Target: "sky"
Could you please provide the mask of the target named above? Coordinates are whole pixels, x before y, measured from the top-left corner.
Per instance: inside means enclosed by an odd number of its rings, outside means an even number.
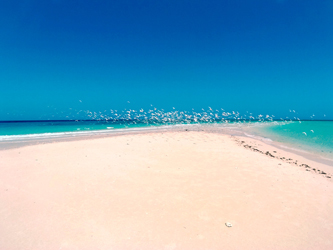
[[[280,117],[288,116],[289,110],[295,110],[298,117],[307,119],[314,114],[316,119],[333,119],[333,0],[201,0],[98,0],[94,1],[50,0],[12,0],[0,2],[0,120],[77,119],[75,111],[84,110],[97,111],[135,109],[149,109],[152,105],[158,109],[171,110],[199,110],[208,108],[273,115]]]

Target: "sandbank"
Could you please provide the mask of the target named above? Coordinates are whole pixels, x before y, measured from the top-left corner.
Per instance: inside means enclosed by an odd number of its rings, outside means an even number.
[[[102,138],[65,141],[27,146],[0,151],[0,249],[140,249],[333,249],[333,174],[332,167],[313,161],[253,139],[201,131],[166,131],[141,134],[131,134]]]

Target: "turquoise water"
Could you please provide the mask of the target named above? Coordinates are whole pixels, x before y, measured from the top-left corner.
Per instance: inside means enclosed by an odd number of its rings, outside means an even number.
[[[152,120],[147,121],[140,121],[136,120],[124,121],[54,121],[42,121],[20,122],[0,122],[0,141],[17,140],[33,138],[46,138],[51,137],[74,136],[86,135],[100,133],[105,133],[130,130],[136,130],[154,128],[154,129],[170,127],[170,125],[179,125],[209,124],[213,124],[226,127],[224,126],[235,124],[235,122],[209,122],[205,121],[195,122],[194,121],[178,119],[177,121],[172,121],[168,122]]]
[[[0,140],[6,140],[19,138],[38,137],[44,136],[45,137],[53,135],[61,136],[63,134],[68,134],[79,135],[83,133],[87,134],[88,133],[98,132],[132,128],[141,128],[154,126],[158,126],[160,124],[134,123],[104,121],[41,121],[36,122],[0,122]]]
[[[275,122],[267,124],[263,124],[262,126],[257,126],[252,130],[258,135],[263,136],[272,140],[278,142],[285,144],[295,149],[316,153],[320,155],[328,158],[333,159],[333,121],[303,121],[299,122],[293,121],[295,122]]]
[[[94,130],[113,129],[118,129],[132,127],[136,127],[145,126],[145,124],[137,124],[136,126],[133,124],[117,123],[113,122],[79,121],[54,121],[50,122],[18,122],[0,123],[0,136],[20,135],[32,134],[51,133],[69,132],[86,131]]]

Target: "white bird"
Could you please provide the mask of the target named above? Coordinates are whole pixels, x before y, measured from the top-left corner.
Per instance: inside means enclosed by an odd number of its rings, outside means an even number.
[[[315,132],[313,130],[309,130],[313,133]]]
[[[306,136],[307,136],[306,132],[301,132]]]

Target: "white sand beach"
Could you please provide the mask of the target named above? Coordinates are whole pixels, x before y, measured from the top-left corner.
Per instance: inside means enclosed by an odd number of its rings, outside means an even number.
[[[65,249],[244,249],[333,249],[333,172],[332,167],[321,164],[253,139],[204,132],[184,131],[124,135],[111,137],[34,145],[0,151],[0,249],[12,250]]]

